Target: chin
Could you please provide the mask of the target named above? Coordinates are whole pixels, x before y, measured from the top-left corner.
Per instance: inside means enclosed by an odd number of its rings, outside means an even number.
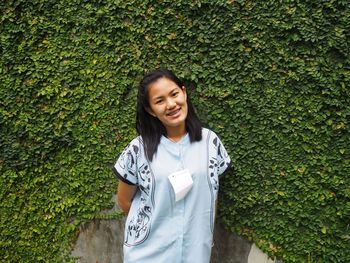
[[[185,124],[185,120],[186,119],[175,122],[169,122],[167,125],[167,126],[172,127],[177,127],[182,125]]]

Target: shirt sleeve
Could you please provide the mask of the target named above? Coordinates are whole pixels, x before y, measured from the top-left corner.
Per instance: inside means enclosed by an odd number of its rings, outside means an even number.
[[[229,156],[224,146],[219,138],[219,137],[216,136],[213,142],[217,149],[217,164],[218,174],[219,176],[225,172],[230,166],[231,165],[231,161]]]
[[[134,139],[124,150],[113,167],[112,168],[118,179],[130,185],[137,185],[138,183],[137,172],[137,166],[140,150],[140,146],[137,139]]]

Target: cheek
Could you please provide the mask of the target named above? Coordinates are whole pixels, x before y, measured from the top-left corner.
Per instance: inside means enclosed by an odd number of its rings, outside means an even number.
[[[186,117],[188,113],[188,107],[186,103],[185,109]]]
[[[182,105],[182,110],[183,112],[186,116],[187,118],[188,110],[188,106],[186,102]]]
[[[183,96],[180,96],[182,97],[178,99],[178,104],[182,105],[187,106],[187,102],[186,97],[184,94]]]
[[[155,113],[157,115],[162,112],[162,107],[158,105],[154,105],[152,106],[151,107],[151,108],[154,114]]]

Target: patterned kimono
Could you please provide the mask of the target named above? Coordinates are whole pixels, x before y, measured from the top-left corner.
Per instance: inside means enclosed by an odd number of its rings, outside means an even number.
[[[114,166],[114,170],[118,178],[126,183],[139,186],[134,198],[126,221],[124,237],[124,263],[160,263],[164,262],[181,263],[205,263],[210,261],[215,213],[215,207],[219,186],[219,176],[229,167],[230,159],[221,141],[215,133],[207,129],[202,128],[202,141],[191,143],[187,133],[180,141],[174,142],[163,136],[158,147],[156,154],[151,163],[146,159],[142,140],[140,136],[131,141],[123,152]],[[187,195],[181,200],[175,202],[175,194],[168,177],[171,173],[179,171],[185,169],[189,170],[193,180],[193,186]]]

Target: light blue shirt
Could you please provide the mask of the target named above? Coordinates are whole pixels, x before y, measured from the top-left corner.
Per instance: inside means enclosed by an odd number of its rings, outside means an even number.
[[[176,143],[163,136],[162,137],[156,153],[151,163],[145,157],[143,143],[140,136],[134,139],[122,153],[114,167],[119,179],[127,183],[137,185],[138,189],[132,204],[126,221],[124,237],[124,263],[160,263],[164,262],[181,263],[205,263],[210,261],[215,213],[215,207],[219,186],[219,176],[226,170],[230,163],[230,159],[222,143],[215,133],[207,129],[202,128],[202,141],[191,143],[188,134]],[[175,193],[167,177],[172,173],[187,168],[193,177],[193,187],[182,200],[175,202]]]

